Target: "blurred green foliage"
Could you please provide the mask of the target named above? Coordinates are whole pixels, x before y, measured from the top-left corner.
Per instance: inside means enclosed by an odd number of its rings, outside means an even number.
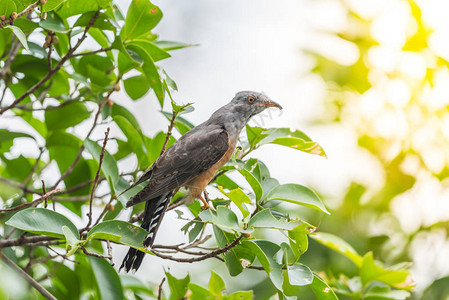
[[[437,19],[436,12],[443,3],[407,0],[378,2],[362,1],[358,2],[342,0],[336,2],[341,10],[345,25],[337,29],[318,29],[316,33],[325,42],[334,43],[333,53],[316,48],[304,50],[316,63],[311,71],[320,76],[328,89],[325,98],[326,113],[315,121],[321,125],[341,124],[357,136],[358,152],[369,153],[366,166],[380,166],[380,169],[364,167],[363,172],[371,174],[382,183],[376,184],[352,178],[345,193],[333,206],[332,217],[324,219],[318,230],[335,234],[347,241],[361,253],[372,251],[371,257],[392,265],[405,261],[412,262],[414,274],[423,279],[418,284],[414,299],[446,299],[449,295],[442,279],[434,282],[439,277],[448,275],[444,265],[445,250],[436,246],[447,242],[448,222],[446,205],[447,197],[449,154],[448,108],[449,65],[446,48],[442,48],[440,39],[448,20]],[[341,282],[349,282],[349,287],[364,284],[364,275],[355,281],[357,271],[346,259],[312,242],[309,251],[315,252],[316,257],[307,256],[306,261],[316,268],[332,275],[330,280],[336,292],[349,298],[354,296],[354,289],[339,289]],[[375,297],[370,294],[369,299],[398,299],[402,296],[380,296],[384,290],[378,289],[380,294]]]

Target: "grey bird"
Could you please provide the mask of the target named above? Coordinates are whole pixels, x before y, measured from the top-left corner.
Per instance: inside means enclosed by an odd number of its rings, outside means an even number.
[[[127,202],[127,208],[142,202],[146,202],[141,227],[148,231],[148,235],[144,241],[143,246],[148,248],[152,247],[156,234],[169,203],[174,194],[182,187],[188,188],[187,203],[192,203],[195,199],[199,199],[208,207],[207,203],[201,195],[218,170],[230,159],[236,146],[240,132],[245,126],[251,117],[270,107],[282,108],[279,104],[271,100],[264,94],[251,91],[242,91],[237,93],[231,102],[214,112],[208,120],[193,128],[185,134],[162,154],[145,174],[135,183],[130,187],[148,181],[145,187]],[[134,248],[130,248],[121,265],[120,270],[124,268],[126,272],[130,270],[137,271],[141,264],[145,253]]]

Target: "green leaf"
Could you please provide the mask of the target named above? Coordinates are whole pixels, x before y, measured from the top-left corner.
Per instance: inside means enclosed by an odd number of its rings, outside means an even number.
[[[11,0],[3,0],[1,1],[0,2],[0,15],[5,15],[8,19],[12,12],[18,12],[16,4]]]
[[[62,18],[67,19],[68,17],[89,12],[96,12],[98,9],[98,5],[97,1],[91,1],[93,0],[88,1],[72,0],[67,0],[62,3],[58,10],[58,15]]]
[[[301,185],[295,184],[284,184],[286,185],[281,185],[274,188],[271,191],[267,196],[267,200],[280,200],[313,208],[314,209],[319,210],[327,214],[330,214],[318,196],[311,190]]]
[[[368,251],[363,258],[362,263],[360,269],[360,276],[363,286],[367,286],[370,282],[374,281],[379,281],[389,285],[396,288],[401,289],[411,290],[415,285],[411,277],[410,271],[403,269],[398,270],[390,269],[386,269],[379,266],[374,262],[373,253]]]
[[[179,279],[176,278],[169,273],[165,272],[170,290],[170,295],[169,299],[174,300],[183,299],[186,294],[188,290],[188,286],[190,282],[190,277],[188,274],[185,278]]]
[[[308,236],[310,233],[315,231],[315,227],[314,227],[309,224],[303,222],[302,224],[289,231],[288,234],[290,245],[292,249],[295,254],[296,258],[299,258],[302,254],[306,252],[308,248]]]
[[[242,265],[236,253],[235,247],[223,254],[224,259],[227,267],[231,276],[235,276],[241,273],[243,269]],[[229,234],[224,231],[222,231],[219,227],[214,225],[213,227],[214,233],[217,243],[220,248],[223,248],[232,243],[236,236]]]
[[[255,194],[256,198],[257,201],[261,200],[263,194],[263,190],[261,185],[259,181],[257,180],[255,176],[246,169],[240,169],[239,171],[245,178],[250,185]]]
[[[44,208],[29,208],[20,211],[13,215],[5,224],[18,228],[22,230],[37,234],[47,235],[52,237],[63,238],[65,237],[63,229],[65,225],[73,234],[78,239],[80,238],[79,233],[76,227],[68,218],[61,214]]]
[[[110,180],[111,184],[114,185],[118,182],[119,178],[117,163],[113,157],[109,153],[105,148],[105,151],[101,168],[105,175],[108,180]],[[89,152],[94,158],[98,162],[100,161],[100,157],[102,149],[102,147],[95,142],[88,139],[84,140],[84,145]]]
[[[313,274],[312,272],[307,266],[298,264],[300,265],[288,265],[287,268],[288,279],[290,284],[294,286],[300,286],[309,285],[312,283],[313,279]]]
[[[26,37],[24,33],[19,27],[11,25],[6,26],[4,27],[7,28],[11,29],[13,33],[14,33],[21,43],[26,50],[29,51],[29,49]]]
[[[225,300],[251,300],[254,298],[252,289],[248,291],[239,291],[235,292],[228,296],[223,299]]]
[[[146,49],[146,50],[153,60],[154,62],[162,60],[171,57],[171,55],[165,51],[163,50],[153,43],[147,40],[141,39],[136,39],[131,42],[127,44],[133,44],[141,46],[141,47]],[[164,75],[168,76],[166,73]]]
[[[144,62],[142,66],[143,73],[147,78],[154,92],[160,103],[161,107],[163,106],[164,96],[164,89],[162,84],[160,75],[156,66],[151,56],[145,47],[140,43],[130,42],[126,47],[134,51],[142,58]]]
[[[338,298],[335,293],[329,285],[320,277],[316,274],[313,274],[313,281],[311,285],[310,285],[318,300],[338,300]]]
[[[141,129],[139,124],[137,120],[134,116],[129,110],[124,107],[117,104],[114,104],[112,107],[111,112],[111,116],[113,117],[118,116],[122,116],[130,122],[134,128],[140,131]]]
[[[67,256],[71,256],[72,255],[78,250],[79,246],[78,246],[81,242],[73,233],[68,227],[64,225],[62,228],[66,240],[66,244]]]
[[[225,284],[222,278],[217,274],[213,271],[211,271],[211,275],[208,286],[210,291],[212,295],[216,296],[220,296],[222,295],[222,291],[225,290]]]
[[[404,300],[410,297],[410,293],[406,291],[402,290],[391,290],[389,287],[385,286],[373,286],[373,287],[369,289],[365,294],[364,292],[364,299],[369,300]],[[444,297],[442,296],[428,297],[424,294],[421,298],[422,299],[441,299]],[[331,299],[335,299],[333,298],[328,298]],[[328,299],[323,299],[326,300]]]
[[[219,190],[225,195],[233,202],[234,202],[239,209],[242,213],[243,217],[245,218],[250,214],[244,203],[246,203],[250,204],[251,200],[247,194],[246,194],[239,188],[234,189],[229,192],[225,192],[221,186],[218,186]]]
[[[362,264],[362,258],[347,242],[340,238],[334,235],[329,233],[320,232],[309,236],[319,242],[325,246],[338,252],[345,256],[351,260],[360,268]]]
[[[133,0],[129,6],[125,21],[125,25],[121,32],[121,36],[123,41],[130,40],[134,39],[140,36],[147,34],[158,24],[162,17],[162,13],[160,9],[156,6],[152,4],[149,0]]]
[[[279,219],[275,218],[269,209],[264,209],[254,215],[251,219],[248,224],[248,228],[270,228],[282,230],[291,230],[303,223],[300,221],[289,221],[285,219],[281,218]]]
[[[46,143],[46,147],[50,147],[61,146],[73,148],[77,150],[81,147],[82,143],[82,141],[77,137],[65,131],[58,130],[56,131],[52,131],[47,138]]]
[[[148,233],[147,231],[138,226],[133,225],[127,222],[118,220],[111,220],[102,222],[92,228],[89,232],[87,236],[87,240],[96,239],[104,239],[119,243],[135,248],[142,249],[143,247],[143,242]]]
[[[192,293],[189,299],[192,300],[203,300],[207,298],[210,294],[208,290],[207,289],[203,287],[193,283],[189,283],[189,289]]]
[[[46,4],[41,7],[43,7],[42,11],[45,12],[47,12],[53,10],[63,3],[63,2],[67,0],[47,0],[47,2]]]
[[[116,29],[109,21],[109,17],[105,14],[104,13],[100,13],[92,26],[93,28],[97,28],[103,30],[108,30],[115,31]],[[73,26],[74,27],[78,26],[82,27],[86,27],[89,23],[91,19],[96,13],[97,12],[87,12],[78,18],[78,19]]]
[[[25,133],[19,132],[15,132],[11,131],[8,129],[0,129],[0,144],[4,142],[11,141],[17,138],[25,137],[35,139],[30,135]]]
[[[124,80],[124,85],[126,92],[131,99],[135,100],[139,99],[145,95],[149,90],[150,89],[150,85],[145,75],[138,75]]]
[[[255,148],[259,145],[256,145],[264,138],[269,135],[265,132],[269,131],[267,129],[258,127],[252,127],[248,125],[246,125],[246,131],[249,145],[251,149]]]
[[[43,28],[51,31],[64,33],[68,32],[68,30],[65,25],[64,22],[59,15],[52,11],[47,14],[47,18],[46,19],[39,22],[39,25]]]
[[[217,226],[223,230],[232,233],[236,232],[240,232],[245,233],[253,231],[251,230],[245,230],[240,227],[237,217],[234,212],[230,209],[224,206],[218,206],[216,212],[210,209],[203,211],[198,216],[205,222],[211,223]]]
[[[99,296],[100,294],[100,299],[116,300],[121,300],[125,299],[123,293],[123,291],[119,276],[115,270],[104,258],[100,258],[89,256],[89,259],[91,263],[93,272],[95,276],[97,285],[97,291]]]
[[[118,115],[114,116],[114,120],[119,127],[127,138],[127,142],[133,151],[137,156],[140,165],[145,167],[148,165],[147,156],[147,151],[146,149],[140,133],[125,117]]]
[[[283,137],[281,138],[277,138],[275,139],[271,142],[269,143],[275,144],[282,145],[298,150],[308,153],[326,157],[326,155],[324,151],[321,146],[317,143],[312,141],[308,142],[303,140],[303,139],[292,137]]]
[[[154,43],[159,47],[164,50],[166,51],[170,51],[180,49],[186,48],[194,46],[195,45],[171,41],[155,41]]]
[[[81,58],[79,62],[79,68],[78,72],[84,76],[88,77],[94,85],[95,90],[102,91],[106,90],[106,86],[116,81],[116,76],[114,72],[112,72],[113,68],[113,63],[109,57],[105,57],[97,55],[86,55]]]
[[[131,50],[127,49],[125,49],[126,53],[125,53],[121,51],[118,53],[117,63],[118,65],[118,69],[121,74],[124,74],[132,70],[137,67],[140,67],[143,63],[143,61],[139,55],[135,52]]]
[[[258,259],[260,263],[264,269],[267,273],[268,274],[271,272],[270,263],[267,256],[259,246],[254,241],[250,240],[245,240],[241,242],[241,246],[249,248],[251,253],[253,253]]]
[[[270,128],[272,129],[264,130],[265,135],[262,139],[258,138],[256,142],[258,144],[257,147],[261,145],[269,143],[282,145],[296,149],[305,152],[322,156],[327,157],[322,147],[317,143],[312,141],[306,134],[299,130],[293,130],[293,131],[288,128]],[[258,132],[262,129],[261,128],[252,128],[253,131]],[[248,134],[248,127],[247,132]]]
[[[59,130],[74,126],[80,123],[90,117],[90,113],[84,103],[80,102],[76,102],[60,107],[56,109],[46,110],[45,113],[45,122],[48,130]]]

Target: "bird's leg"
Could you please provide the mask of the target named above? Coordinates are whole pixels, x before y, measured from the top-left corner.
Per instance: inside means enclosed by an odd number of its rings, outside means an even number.
[[[202,201],[204,205],[200,207],[203,209],[201,210],[205,210],[211,208],[212,208],[208,203],[209,197],[208,199],[208,195],[206,191],[204,191],[204,195],[207,200],[207,201],[201,196],[200,195],[200,200]]]

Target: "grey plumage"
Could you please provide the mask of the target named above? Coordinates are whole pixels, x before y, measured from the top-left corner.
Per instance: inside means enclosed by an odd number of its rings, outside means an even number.
[[[217,170],[228,161],[236,145],[240,132],[244,127],[251,117],[261,112],[268,107],[283,108],[263,94],[250,91],[243,91],[236,94],[232,101],[219,109],[206,121],[192,129],[184,135],[161,155],[152,166],[133,186],[148,181],[145,187],[128,201],[127,207],[146,201],[143,221],[141,227],[150,232],[144,242],[144,247],[151,247],[160,224],[167,207],[172,197],[181,186],[187,186],[190,198],[200,198],[202,192]],[[137,270],[140,266],[144,256],[144,252],[130,248],[119,269],[125,268],[126,273],[130,270]]]

